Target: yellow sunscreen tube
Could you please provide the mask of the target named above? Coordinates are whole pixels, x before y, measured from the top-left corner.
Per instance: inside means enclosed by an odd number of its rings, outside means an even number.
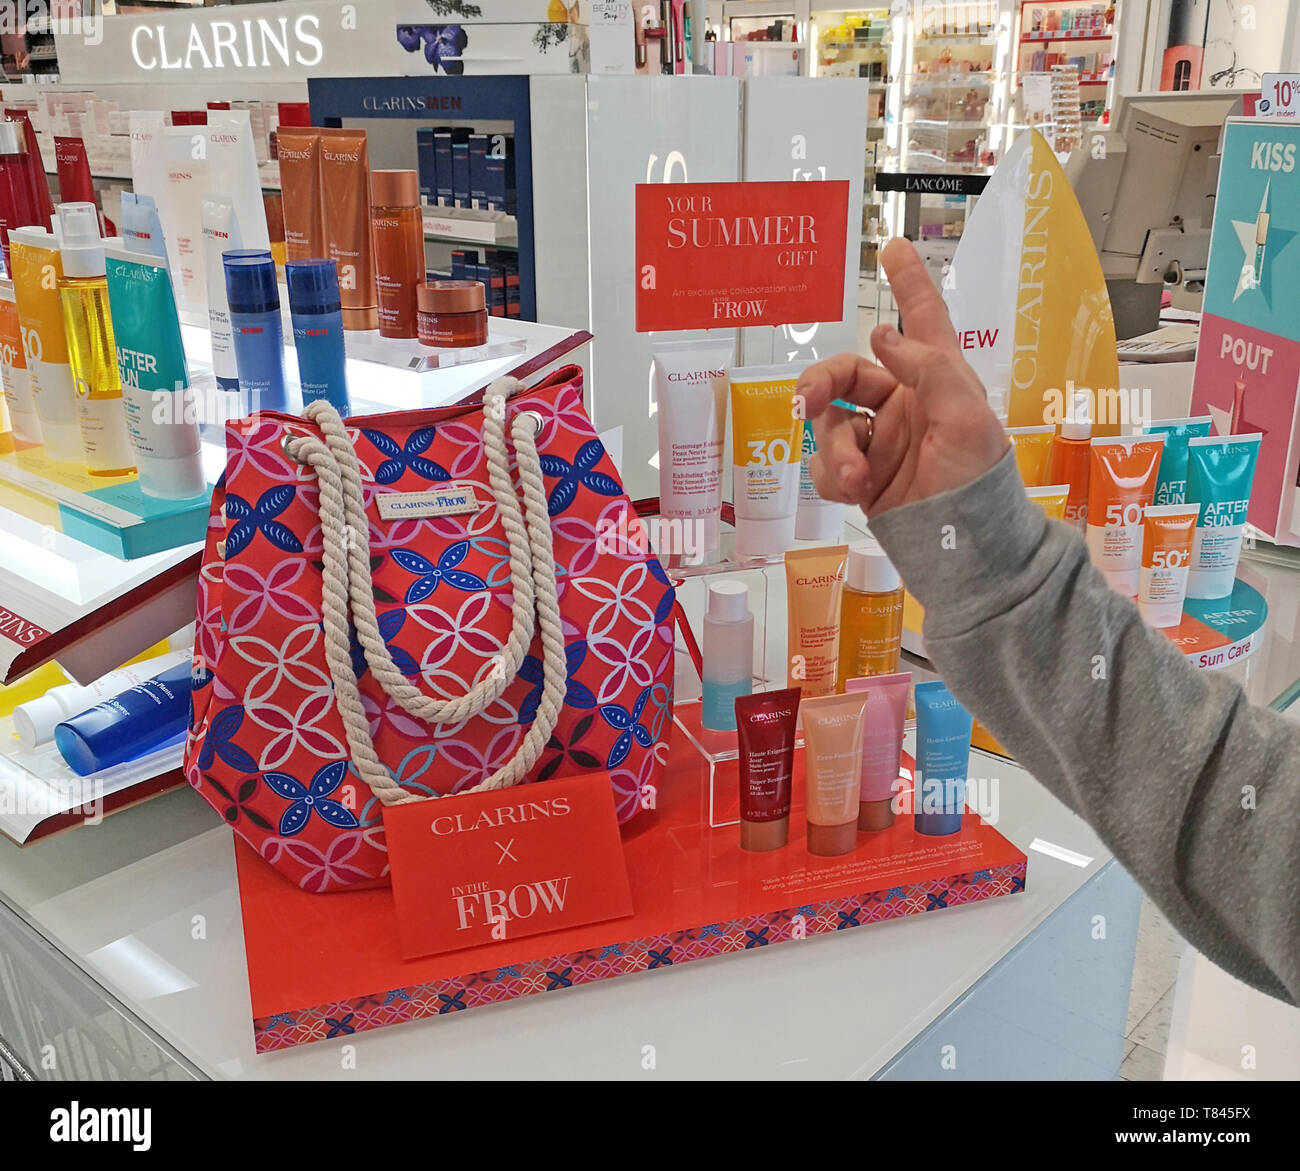
[[[796,381],[809,363],[733,368],[730,383],[733,428],[733,497],[735,510],[736,554],[740,558],[780,556],[793,545],[799,486],[803,419],[796,403]]]
[[[1048,485],[1040,487],[1026,487],[1026,496],[1039,505],[1049,519],[1064,520],[1070,485]]]
[[[1045,484],[1049,474],[1055,428],[1049,425],[1007,428],[1006,433],[1012,445],[1014,457],[1023,483],[1026,488],[1036,488]]]
[[[46,453],[52,460],[84,464],[86,458],[78,419],[77,402],[58,287],[63,274],[59,247],[51,231],[35,227],[23,227],[10,230],[10,249],[15,296],[36,413],[39,419]]]

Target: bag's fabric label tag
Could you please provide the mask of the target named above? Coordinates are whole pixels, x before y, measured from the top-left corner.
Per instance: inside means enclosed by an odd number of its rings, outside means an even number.
[[[477,513],[481,507],[473,483],[451,483],[434,489],[416,492],[398,492],[381,494],[376,499],[379,516],[385,520],[436,517]]]

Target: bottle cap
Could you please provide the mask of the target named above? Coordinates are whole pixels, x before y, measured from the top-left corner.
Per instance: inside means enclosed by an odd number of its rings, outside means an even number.
[[[1103,574],[1111,588],[1125,597],[1136,599],[1139,589],[1140,571],[1137,569],[1112,571],[1102,570]]]
[[[260,249],[227,250],[223,255],[228,305],[232,313],[256,314],[279,310],[280,306],[275,267],[269,251]]]
[[[13,155],[24,153],[25,142],[19,133],[17,124],[9,121],[0,121],[0,155]]]
[[[1075,391],[1067,417],[1062,423],[1061,438],[1081,440],[1090,438],[1092,431],[1091,408],[1091,396],[1085,391]]]
[[[373,170],[371,174],[371,207],[394,207],[419,206],[419,184],[418,173],[413,170]]]
[[[336,261],[327,259],[289,260],[285,265],[285,272],[289,305],[291,314],[318,315],[339,312],[341,308]]]
[[[1140,600],[1138,604],[1142,617],[1147,624],[1156,628],[1168,628],[1178,626],[1182,620],[1183,606],[1181,602],[1148,602]]]
[[[844,504],[819,500],[815,503],[801,503],[796,514],[795,536],[796,540],[808,540],[824,542],[838,541],[843,532],[844,522]]]
[[[748,602],[748,586],[742,582],[731,580],[723,580],[710,583],[708,590],[708,616],[716,621],[725,622],[737,622],[749,617]]]
[[[97,702],[93,691],[74,684],[56,690],[63,692],[64,704],[53,694],[47,693],[15,708],[12,714],[14,730],[23,749],[31,751],[53,739],[54,728],[72,714],[93,706]]]
[[[1186,597],[1199,600],[1227,598],[1232,594],[1235,584],[1236,565],[1231,567],[1211,570],[1189,569]]]
[[[417,286],[417,307],[419,312],[434,315],[485,311],[486,303],[484,285],[478,280],[441,280],[425,282]]]
[[[828,826],[808,822],[806,828],[806,841],[808,853],[819,856],[833,857],[848,853],[856,848],[858,827],[857,821],[853,820],[837,826]]]
[[[64,275],[68,277],[90,277],[105,275],[104,243],[100,235],[98,212],[93,202],[61,203],[56,208],[56,234],[58,238]]]
[[[54,421],[43,417],[40,422],[42,436],[46,455],[52,460],[57,462],[85,464],[86,456],[79,423],[75,419],[70,421]]]
[[[853,544],[848,551],[845,580],[847,588],[862,593],[880,594],[893,592],[899,588],[901,583],[898,572],[879,543],[873,540]]]
[[[140,488],[148,496],[164,499],[185,500],[207,495],[208,485],[203,469],[201,451],[177,456],[144,455],[137,453],[137,466]]]
[[[857,826],[860,831],[874,832],[890,828],[894,824],[895,816],[892,804],[892,798],[886,798],[881,800],[860,802]]]
[[[762,852],[782,848],[788,843],[789,816],[765,821],[740,821],[740,849],[752,852]]]
[[[737,517],[735,524],[735,552],[738,557],[771,557],[782,555],[792,547],[795,536],[796,514],[792,512],[788,517],[757,519]]]

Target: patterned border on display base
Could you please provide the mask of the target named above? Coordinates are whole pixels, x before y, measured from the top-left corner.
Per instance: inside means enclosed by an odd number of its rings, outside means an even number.
[[[260,1053],[358,1033],[396,1024],[638,972],[761,947],[802,937],[865,926],[871,923],[1022,892],[1026,883],[1027,861],[860,894],[638,939],[411,987],[394,989],[254,1020],[256,1050]]]

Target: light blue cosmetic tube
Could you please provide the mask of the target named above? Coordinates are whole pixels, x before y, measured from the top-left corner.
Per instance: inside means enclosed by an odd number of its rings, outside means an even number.
[[[186,728],[190,714],[191,684],[191,664],[182,663],[58,725],[54,729],[55,745],[69,767],[79,775],[85,776],[144,755],[170,741]]]
[[[1187,443],[1190,438],[1207,437],[1211,432],[1212,417],[1207,416],[1150,422],[1143,430],[1148,434],[1164,434],[1166,438],[1162,452],[1153,504],[1159,506],[1184,504],[1186,500],[1186,488],[1188,453]]]
[[[1232,594],[1248,511],[1255,468],[1262,436],[1255,434],[1188,439],[1187,503],[1198,505],[1199,511],[1188,578],[1187,597],[1194,599],[1227,598]]]
[[[123,192],[121,196],[121,234],[125,247],[135,253],[155,257],[170,276],[166,245],[155,201],[151,196]]]
[[[915,703],[917,715],[915,792],[912,798],[916,833],[934,836],[953,834],[960,830],[964,808],[973,720],[941,681],[933,681],[915,685]]]

